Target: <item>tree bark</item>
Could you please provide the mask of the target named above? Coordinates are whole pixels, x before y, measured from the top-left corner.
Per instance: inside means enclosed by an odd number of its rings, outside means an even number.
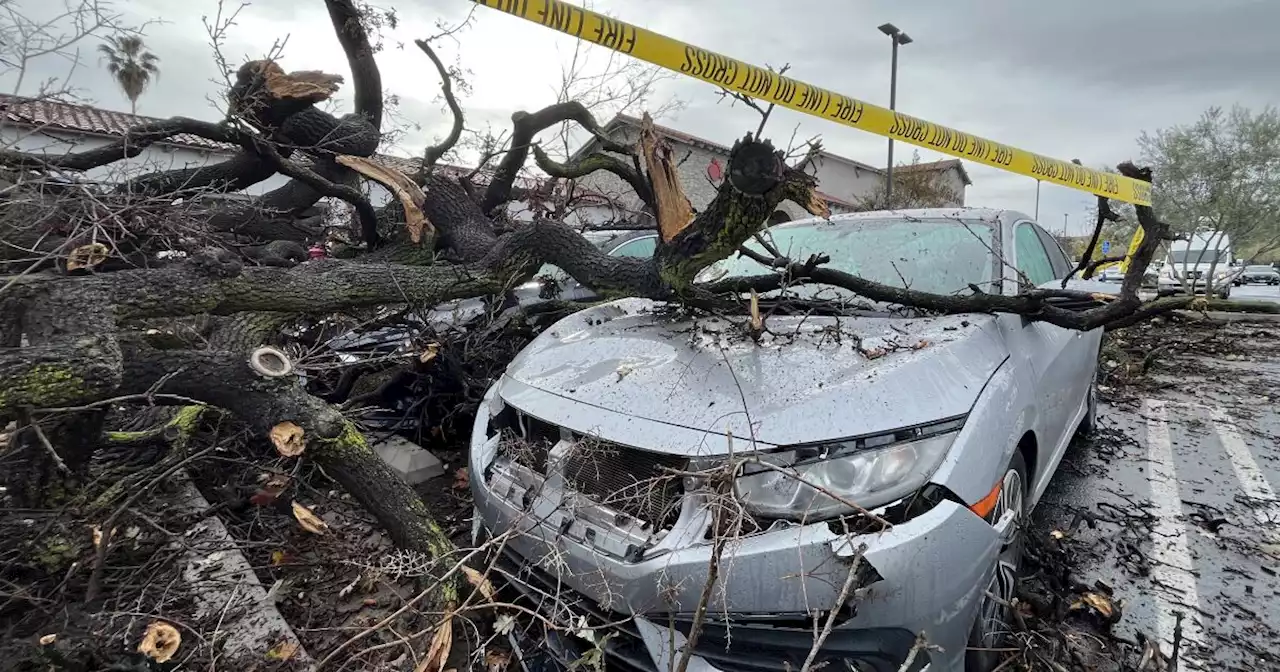
[[[199,399],[231,412],[264,439],[272,427],[287,419],[303,428],[306,447],[304,455],[314,460],[380,521],[397,546],[444,558],[454,547],[432,517],[419,496],[374,452],[360,432],[337,409],[305,392],[295,377],[269,378],[259,375],[248,366],[248,352],[157,350],[131,339],[125,342],[124,382],[119,391],[125,394],[139,394],[151,391]]]

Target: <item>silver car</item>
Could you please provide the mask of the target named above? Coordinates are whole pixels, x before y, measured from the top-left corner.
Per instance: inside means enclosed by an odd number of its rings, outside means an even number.
[[[1101,331],[1077,332],[1007,314],[924,315],[895,306],[866,303],[824,287],[800,286],[795,294],[848,299],[846,315],[829,317],[766,300],[764,332],[749,338],[744,317],[686,317],[647,300],[623,299],[576,313],[548,329],[520,354],[491,389],[476,422],[469,454],[477,536],[501,540],[501,573],[537,608],[569,629],[518,630],[512,635],[528,670],[567,665],[598,647],[615,669],[670,670],[685,648],[701,603],[705,607],[688,670],[799,670],[833,609],[835,625],[815,659],[841,670],[897,671],[921,635],[930,647],[916,652],[911,670],[954,671],[992,668],[1020,559],[1020,523],[1042,495],[1074,433],[1095,422],[1094,378]],[[793,258],[825,252],[832,266],[877,281],[941,293],[981,291],[1015,293],[1027,282],[1056,286],[1071,268],[1055,240],[1026,216],[1012,211],[932,209],[843,215],[781,224],[768,230],[775,246]],[[742,256],[721,262],[703,273],[706,279],[773,272]],[[1107,284],[1082,281],[1076,286],[1106,292]]]

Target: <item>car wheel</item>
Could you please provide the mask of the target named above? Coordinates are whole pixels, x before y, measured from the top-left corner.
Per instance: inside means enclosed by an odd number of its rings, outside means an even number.
[[[1218,298],[1222,300],[1227,300],[1230,298],[1231,290],[1230,286],[1222,288],[1224,289],[1218,294]]]
[[[1086,436],[1093,433],[1097,427],[1097,407],[1098,403],[1097,392],[1097,374],[1096,370],[1087,392],[1087,396],[1086,411],[1077,429],[1077,435],[1082,436]]]
[[[990,672],[1002,662],[1000,652],[996,650],[1002,648],[1010,632],[1008,624],[1011,619],[1006,605],[1011,604],[1015,596],[1024,545],[1024,529],[1027,516],[1026,499],[1029,480],[1025,461],[1020,451],[1015,453],[1005,472],[996,504],[986,519],[993,525],[999,524],[1007,512],[1013,513],[1005,530],[1005,541],[997,558],[995,570],[983,596],[980,600],[978,613],[970,632],[968,648],[965,659],[965,672]]]

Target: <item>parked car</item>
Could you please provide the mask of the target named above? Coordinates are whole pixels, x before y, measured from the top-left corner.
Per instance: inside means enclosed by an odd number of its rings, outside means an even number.
[[[1123,279],[1124,273],[1120,268],[1119,264],[1111,264],[1104,269],[1097,275],[1099,281],[1108,282],[1120,283]]]
[[[840,609],[837,623],[816,662],[832,670],[899,671],[920,632],[939,648],[919,653],[910,669],[950,672],[992,669],[1021,560],[1022,526],[1039,501],[1074,435],[1096,423],[1095,376],[1101,331],[1077,332],[1010,314],[927,315],[898,306],[858,303],[853,316],[772,313],[759,343],[746,338],[746,316],[678,317],[651,301],[625,298],[575,313],[547,329],[517,356],[486,395],[468,451],[477,542],[505,532],[497,570],[505,584],[574,632],[531,627],[511,634],[527,669],[566,669],[598,644],[618,669],[667,670],[685,643],[702,600],[706,619],[694,646],[690,670],[800,670],[814,639],[813,616]],[[1056,288],[1072,267],[1053,237],[1020,212],[976,209],[931,209],[849,214],[779,224],[768,229],[775,245],[796,258],[828,253],[831,267],[881,282],[935,292],[1018,292],[1020,272],[1037,285]],[[777,272],[736,256],[704,270],[701,280]],[[716,539],[726,536],[715,590],[706,590]],[[801,285],[797,294],[856,299],[830,287]],[[1068,286],[1088,292],[1115,293],[1114,285],[1076,279]],[[836,603],[846,582],[861,595],[855,608]],[[865,510],[893,524],[885,530]]]
[[[1280,285],[1280,273],[1270,265],[1249,265],[1244,267],[1242,272],[1238,275],[1234,283],[1236,286],[1253,284]]]

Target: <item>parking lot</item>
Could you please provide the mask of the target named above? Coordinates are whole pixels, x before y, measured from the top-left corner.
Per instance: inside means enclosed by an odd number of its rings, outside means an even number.
[[[1233,287],[1231,294],[1231,299],[1242,300],[1263,300],[1280,303],[1280,287],[1276,286],[1258,285],[1254,284],[1237,287]]]
[[[1114,631],[1130,641],[1142,634],[1159,638],[1166,653],[1171,650],[1180,611],[1183,615],[1179,670],[1272,670],[1280,668],[1280,656],[1274,648],[1280,622],[1280,504],[1275,493],[1280,484],[1280,415],[1275,409],[1280,371],[1280,321],[1230,325],[1220,343],[1239,343],[1238,351],[1208,356],[1187,352],[1159,363],[1137,389],[1109,387],[1110,402],[1102,410],[1102,431],[1072,447],[1036,515],[1037,534],[1061,533],[1079,559],[1074,569],[1081,583],[1112,590],[1123,615]],[[1280,301],[1276,287],[1241,288],[1240,295]]]

